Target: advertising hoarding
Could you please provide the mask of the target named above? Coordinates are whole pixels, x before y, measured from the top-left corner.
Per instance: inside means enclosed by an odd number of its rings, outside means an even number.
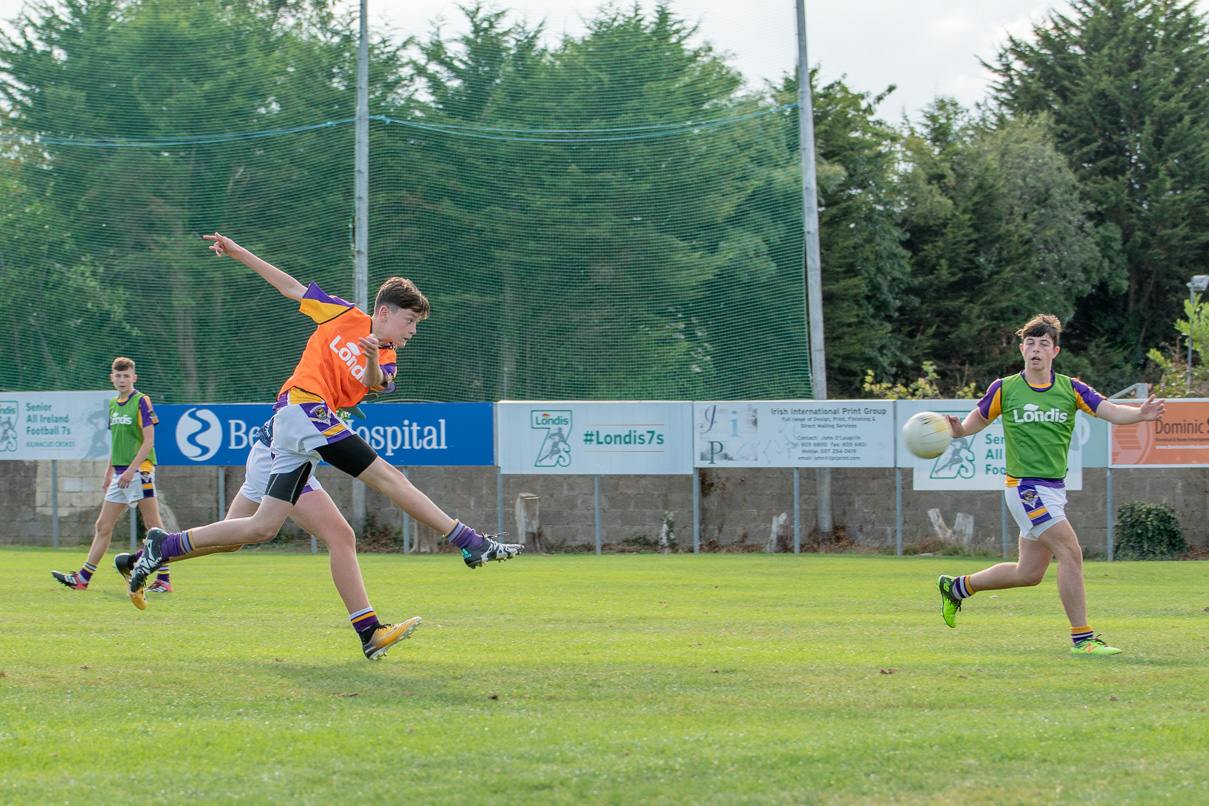
[[[579,402],[575,401],[508,401],[497,404],[500,468],[504,474],[618,474],[671,475],[692,473],[692,403],[680,401]]]
[[[893,467],[896,434],[893,401],[792,401],[742,401],[698,402],[694,404],[694,466],[701,467]]]
[[[1165,400],[1166,411],[1161,420],[1124,426],[1111,425],[1111,467],[1179,467],[1206,466],[1209,462],[1209,400],[1197,399]]]
[[[108,403],[116,394],[113,390],[22,393],[18,392],[0,392],[0,460],[36,461],[41,460],[107,460],[110,452],[108,429]]]
[[[350,428],[368,442],[383,459],[397,466],[490,466],[494,464],[492,403],[373,403],[360,406],[366,419],[351,418],[347,421]],[[273,412],[270,404],[218,404],[213,405],[164,405],[155,407],[160,418],[156,439],[157,458],[160,465],[244,465],[250,445]]]

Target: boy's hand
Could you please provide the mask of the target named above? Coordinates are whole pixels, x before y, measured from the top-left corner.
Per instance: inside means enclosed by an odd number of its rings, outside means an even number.
[[[118,482],[118,486],[124,489],[128,487],[132,481],[134,476],[135,470],[134,466],[129,466],[119,477]]]
[[[367,359],[375,363],[378,361],[378,352],[380,348],[380,340],[372,333],[368,335],[360,338],[358,343]]]
[[[1165,401],[1162,399],[1156,399],[1155,395],[1151,395],[1140,407],[1140,416],[1142,421],[1154,421],[1160,419],[1165,413]]]
[[[214,242],[210,245],[209,249],[215,252],[216,256],[222,256],[228,254],[232,251],[239,248],[235,242],[217,232],[212,235],[203,235],[202,238]]]
[[[964,437],[964,425],[962,420],[950,414],[941,413],[941,415],[946,421],[949,427],[950,433],[953,438],[960,438]]]

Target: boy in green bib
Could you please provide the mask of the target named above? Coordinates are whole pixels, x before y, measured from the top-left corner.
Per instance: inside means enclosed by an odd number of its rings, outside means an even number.
[[[148,529],[162,527],[155,490],[154,477],[155,469],[154,428],[158,421],[150,399],[133,387],[137,379],[134,360],[119,356],[112,363],[110,379],[119,395],[109,402],[109,427],[111,434],[111,457],[105,471],[103,483],[106,493],[97,521],[87,561],[79,571],[65,573],[52,570],[52,576],[63,585],[74,590],[85,590],[110,544],[113,529],[123,508],[137,506]],[[172,592],[167,566],[159,569],[156,581],[146,589],[152,592]],[[129,573],[129,555],[118,555],[114,565],[125,578]]]
[[[938,585],[942,598],[942,617],[951,628],[963,601],[976,592],[1039,585],[1054,558],[1058,559],[1057,584],[1059,595],[1071,627],[1072,653],[1079,656],[1116,654],[1121,651],[1100,640],[1088,624],[1082,568],[1082,550],[1075,532],[1065,515],[1067,458],[1077,410],[1121,426],[1160,419],[1165,411],[1164,402],[1152,396],[1140,406],[1118,405],[1078,380],[1053,372],[1052,363],[1059,351],[1060,321],[1052,315],[1037,314],[1017,333],[1025,366],[1021,373],[995,381],[975,409],[962,420],[946,414],[954,439],[976,434],[1002,415],[1006,446],[1006,503],[1020,529],[1018,562],[1001,563],[972,575],[938,577]]]

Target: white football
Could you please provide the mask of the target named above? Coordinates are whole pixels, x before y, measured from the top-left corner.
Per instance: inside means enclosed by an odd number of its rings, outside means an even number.
[[[946,451],[952,439],[948,424],[944,417],[934,412],[920,412],[911,417],[904,425],[902,430],[904,442],[911,453],[922,459],[934,459]]]

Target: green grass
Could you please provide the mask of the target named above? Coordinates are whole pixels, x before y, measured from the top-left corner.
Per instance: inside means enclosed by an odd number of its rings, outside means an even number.
[[[1072,658],[1052,574],[1037,588],[976,595],[951,631],[941,622],[935,575],[978,570],[989,562],[978,558],[890,558],[874,556],[661,555],[529,557],[471,572],[455,557],[362,556],[371,599],[386,619],[422,614],[422,629],[378,663],[365,661],[320,556],[261,552],[211,557],[175,566],[175,595],[150,597],[147,612],[133,609],[108,565],[85,593],[59,588],[48,572],[78,567],[83,550],[3,549],[0,563],[0,803],[427,803],[620,804],[861,803],[947,804],[1209,802],[1209,582],[1200,563],[1091,563],[1086,569],[1093,626],[1126,652],[1111,658]]]

